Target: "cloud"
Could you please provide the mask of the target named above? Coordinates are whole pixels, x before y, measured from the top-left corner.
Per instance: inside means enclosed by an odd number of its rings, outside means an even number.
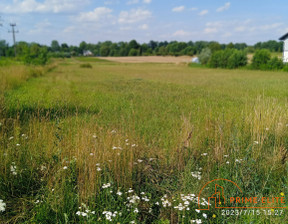
[[[145,20],[149,19],[152,15],[152,13],[148,10],[137,9],[133,9],[129,11],[124,11],[120,12],[119,18],[118,19],[118,23],[121,24],[130,24],[139,22]]]
[[[180,30],[176,31],[176,32],[172,34],[172,36],[181,37],[190,35],[190,33],[183,30]]]
[[[92,11],[88,12],[84,12],[80,13],[77,19],[78,21],[83,22],[97,22],[109,19],[112,19],[113,17],[111,13],[112,11],[112,9],[105,7],[99,7],[97,8],[96,8]]]
[[[188,10],[193,11],[197,11],[199,9],[195,7],[191,8]]]
[[[202,10],[201,13],[200,11],[198,15],[202,16],[208,14],[209,11],[207,10]]]
[[[219,12],[222,12],[229,9],[231,5],[230,1],[229,3],[228,1],[226,4],[225,2],[225,5],[221,7],[220,7],[215,11]]]
[[[218,31],[218,29],[216,28],[210,27],[208,27],[204,29],[204,33],[208,34],[217,33]]]
[[[150,27],[146,24],[142,24],[144,25],[140,25],[139,28],[139,29],[144,30],[146,30]]]
[[[39,2],[35,0],[14,0],[13,3],[6,5],[2,3],[2,5],[0,2],[0,12],[5,13],[31,13],[35,12],[40,13],[55,13],[68,12],[75,11],[81,7],[85,4],[89,2],[89,0],[46,0],[43,2]]]
[[[171,10],[174,12],[181,12],[185,10],[185,6],[177,6],[179,7],[175,7]]]
[[[139,2],[139,0],[131,0],[126,3],[128,5],[138,4]]]
[[[151,0],[143,0],[143,3],[148,4],[149,4],[153,1]]]

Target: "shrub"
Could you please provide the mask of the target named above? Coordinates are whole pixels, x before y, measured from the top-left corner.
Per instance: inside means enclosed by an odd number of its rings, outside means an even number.
[[[245,66],[247,65],[247,56],[245,52],[243,51],[238,51],[236,49],[228,59],[227,68],[232,69]]]
[[[275,56],[276,57],[271,58],[268,62],[267,65],[267,69],[270,70],[279,70],[283,69],[284,65],[282,60]]]
[[[89,63],[83,63],[85,64],[81,64],[80,67],[81,68],[92,68],[92,65]]]
[[[201,64],[207,64],[210,59],[212,53],[210,49],[208,48],[204,48],[201,52],[198,57]]]
[[[263,49],[259,50],[257,50],[254,55],[252,61],[252,68],[256,69],[260,69],[265,70],[267,69],[267,64],[271,58],[271,54],[269,50]]]
[[[247,57],[245,52],[233,49],[227,49],[219,51],[213,53],[209,62],[210,67],[217,68],[227,68],[231,69],[241,67],[246,65],[247,63]]]
[[[38,44],[33,44],[29,47],[25,48],[23,53],[22,56],[23,60],[25,64],[40,65],[44,65],[47,63],[48,59],[48,51],[46,47],[42,47],[37,45]]]

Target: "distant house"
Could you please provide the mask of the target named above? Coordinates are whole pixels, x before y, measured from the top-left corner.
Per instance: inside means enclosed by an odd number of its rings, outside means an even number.
[[[83,52],[83,56],[93,56],[93,53],[89,50],[84,50]]]
[[[286,34],[279,38],[279,40],[283,41],[283,62],[286,63],[288,62],[288,33],[286,33]]]

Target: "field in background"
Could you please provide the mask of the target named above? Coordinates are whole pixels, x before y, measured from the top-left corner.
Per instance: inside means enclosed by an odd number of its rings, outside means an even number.
[[[100,57],[98,58],[116,62],[127,63],[173,63],[177,64],[182,63],[187,63],[191,62],[192,58],[191,56],[181,56],[177,57],[171,56],[143,56],[139,57]]]
[[[287,214],[280,216],[222,216],[218,209],[197,213],[196,209],[195,196],[206,182],[218,178],[225,178],[234,181],[242,187],[246,195],[259,197],[267,195],[279,196],[288,194],[287,184],[288,110],[288,73],[239,70],[231,70],[200,68],[192,68],[183,63],[190,58],[150,57],[140,57],[117,61],[108,61],[97,58],[75,58],[58,61],[56,68],[29,68],[22,65],[9,65],[1,67],[0,147],[0,199],[6,203],[5,212],[0,213],[0,220],[5,223],[179,223],[189,223],[193,220],[200,220],[204,223],[287,223]],[[174,63],[175,58],[180,64]]]

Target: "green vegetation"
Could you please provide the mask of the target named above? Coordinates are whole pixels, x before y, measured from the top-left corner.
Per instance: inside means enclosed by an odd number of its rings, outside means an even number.
[[[200,54],[203,49],[208,48],[214,53],[216,51],[228,49],[244,50],[249,53],[253,53],[257,50],[266,49],[274,53],[278,53],[283,51],[283,43],[275,41],[260,42],[252,46],[249,46],[244,43],[237,43],[221,44],[215,41],[191,41],[187,42],[169,41],[171,42],[163,41],[159,42],[151,40],[147,43],[140,44],[135,39],[128,42],[122,42],[114,43],[110,41],[100,42],[96,44],[83,41],[77,46],[70,46],[66,43],[60,44],[57,40],[53,40],[49,46],[45,46],[35,43],[18,42],[16,48],[17,56],[20,58],[26,54],[28,49],[37,47],[40,48],[42,53],[48,51],[48,56],[56,58],[69,58],[72,56],[82,56],[85,51],[89,51],[95,55],[93,56],[100,56],[104,57],[109,56],[143,56],[158,55],[165,56],[169,55],[176,56],[187,55],[192,56],[198,54]],[[5,40],[0,40],[0,56],[10,57],[14,57],[14,46],[9,46]]]
[[[210,67],[215,68],[226,68],[233,69],[245,66],[247,65],[247,57],[245,52],[233,49],[228,49],[224,50],[216,51],[215,54],[214,52],[209,61],[209,63]]]
[[[280,197],[288,194],[287,183],[288,114],[287,95],[288,75],[282,72],[247,70],[232,70],[190,67],[185,65],[163,64],[121,64],[83,58],[73,58],[62,60],[58,59],[58,66],[38,67],[12,63],[1,66],[0,75],[0,219],[0,223],[186,223],[192,220],[201,219],[203,223],[287,223],[288,218],[285,210],[283,215],[258,215],[222,216],[221,210],[213,207],[208,211],[197,212],[196,196],[200,190],[208,181],[219,178],[225,178],[233,181],[239,185],[247,197]],[[228,195],[240,194],[225,181],[221,183]],[[91,69],[80,69],[84,62],[92,65]],[[35,69],[41,70],[41,75],[35,75]],[[206,198],[212,195],[204,194]]]

